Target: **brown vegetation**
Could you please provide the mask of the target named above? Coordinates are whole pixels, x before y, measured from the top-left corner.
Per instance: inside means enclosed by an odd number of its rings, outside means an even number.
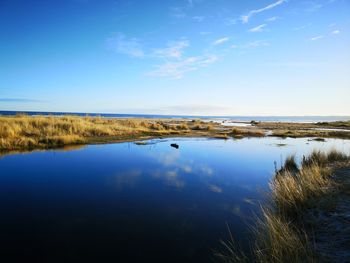
[[[316,123],[316,125],[324,127],[328,127],[345,128],[350,128],[350,121],[337,121],[335,122],[320,122]]]
[[[324,138],[329,137],[350,139],[350,132],[344,131],[330,131],[306,130],[305,127],[314,127],[318,125],[314,124],[266,123],[257,123],[255,127],[234,128],[226,127],[214,122],[206,122],[199,120],[141,119],[112,119],[97,117],[61,116],[63,117],[45,116],[36,116],[19,115],[15,116],[0,116],[0,151],[27,150],[60,147],[67,145],[95,143],[102,143],[144,139],[162,136],[204,136],[225,139],[232,137],[238,139],[246,137],[264,137],[269,130],[272,129],[271,136],[288,137],[309,137]]]
[[[240,128],[233,128],[230,134],[233,137],[239,138],[244,137],[263,137],[265,136],[265,132],[262,130],[257,129],[253,128],[244,128],[246,129]]]
[[[349,207],[342,204],[334,216],[330,212],[339,207],[339,202],[344,202],[344,195],[348,206],[350,195],[350,179],[348,184],[343,184],[341,189],[334,178],[333,173],[335,168],[350,165],[348,156],[333,150],[328,153],[314,151],[310,156],[304,157],[299,169],[293,157],[288,158],[284,166],[277,172],[271,183],[271,202],[262,208],[262,217],[254,228],[256,240],[252,247],[252,257],[255,262],[330,262],[337,256],[337,260],[344,260],[350,253],[346,243],[346,236],[340,239],[339,235],[348,235],[350,230],[342,230],[345,234],[337,232],[337,236],[332,235],[333,231],[329,228],[322,232],[322,238],[316,238],[315,230],[322,229],[327,221],[327,227],[341,215],[347,213]],[[234,247],[233,241],[225,243],[224,250],[215,254],[224,262],[246,262],[248,257],[241,251]],[[318,214],[329,215],[322,218]],[[339,246],[333,246],[336,242]]]
[[[98,117],[94,117],[64,116],[60,117],[54,116],[36,116],[18,115],[16,116],[0,116],[0,151],[26,150],[35,149],[60,147],[66,145],[110,142],[141,139],[146,138],[164,136],[173,136],[177,135],[186,136],[211,136],[217,132],[215,127],[219,124],[207,123],[197,120],[193,122],[182,120],[169,120],[165,119],[161,120],[149,119],[110,119]]]
[[[187,131],[187,127],[182,125],[171,127],[160,121],[152,121],[141,119],[108,119],[97,117],[88,117],[66,116],[62,117],[44,116],[36,116],[34,117],[22,115],[21,116],[5,117],[0,117],[0,150],[9,150],[56,147],[71,144],[82,144],[96,141],[97,143],[103,139],[109,140],[118,139],[125,139],[143,135],[153,135],[176,134],[178,130]]]
[[[283,138],[289,137],[293,138],[312,137],[317,137],[318,139],[323,138],[335,138],[350,139],[350,132],[348,131],[343,131],[333,130],[335,131],[327,130],[306,130],[302,129],[300,130],[296,130],[290,129],[292,130],[285,130],[275,129],[277,130],[273,130],[272,134],[270,136],[282,137]]]

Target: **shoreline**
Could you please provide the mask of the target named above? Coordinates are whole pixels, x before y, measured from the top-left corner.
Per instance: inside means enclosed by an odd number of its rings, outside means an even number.
[[[137,118],[129,119],[125,118],[121,119],[110,119],[98,117],[63,116],[65,117],[15,115],[17,116],[0,116],[0,152],[4,153],[12,151],[29,151],[37,149],[51,149],[60,148],[66,146],[130,142],[160,138],[183,137],[203,137],[221,139],[227,139],[231,138],[238,139],[249,137],[257,137],[304,138],[309,137],[321,141],[328,138],[350,139],[350,121],[345,122],[323,123],[292,123],[270,122],[238,122],[247,126],[234,125],[235,122],[230,122],[228,126],[226,122],[219,122],[197,119],[190,120],[176,119],[149,119]]]

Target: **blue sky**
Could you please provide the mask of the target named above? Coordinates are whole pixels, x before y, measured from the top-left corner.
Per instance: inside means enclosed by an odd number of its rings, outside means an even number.
[[[0,110],[19,110],[129,113],[212,115],[350,115],[350,0],[275,0],[246,1],[224,0],[171,0],[167,1],[113,0],[0,0]]]

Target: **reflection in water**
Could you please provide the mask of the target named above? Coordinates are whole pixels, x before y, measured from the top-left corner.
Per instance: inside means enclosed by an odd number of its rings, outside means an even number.
[[[116,187],[120,190],[126,187],[128,187],[130,188],[135,186],[138,182],[142,173],[143,172],[139,169],[131,169],[133,170],[117,173],[114,179],[116,184]]]
[[[152,151],[152,155],[158,160],[158,162],[165,166],[169,166],[172,165],[177,162],[177,161],[180,157],[180,151],[174,150],[173,151],[161,153],[153,152]]]
[[[218,248],[220,239],[225,239],[227,232],[226,223],[228,223],[235,238],[247,249],[248,230],[246,225],[259,211],[268,190],[268,182],[274,172],[274,160],[280,165],[288,155],[295,153],[298,161],[314,149],[326,150],[334,147],[349,154],[350,141],[329,139],[325,142],[316,142],[303,139],[256,138],[239,140],[187,139],[176,138],[167,140],[151,140],[145,144],[124,143],[105,145],[93,145],[73,151],[40,151],[27,154],[18,154],[8,155],[0,159],[0,255],[2,262],[8,262],[8,257],[17,261],[67,262],[211,262],[212,249]],[[179,149],[170,148],[170,142],[180,145]],[[283,143],[283,147],[275,146]]]
[[[157,170],[152,173],[152,177],[162,179],[165,183],[167,185],[175,187],[179,189],[183,188],[185,186],[185,182],[183,180],[179,179],[179,175],[177,171],[171,170],[167,171],[163,171]]]
[[[217,193],[221,193],[222,192],[222,188],[221,188],[218,186],[211,184],[209,184],[209,189],[213,192]]]
[[[66,145],[64,146],[59,148],[51,149],[44,149],[26,150],[20,150],[4,151],[0,151],[0,158],[4,157],[4,156],[20,154],[29,154],[37,152],[44,152],[51,151],[58,152],[65,151],[71,151],[83,149],[87,145]]]
[[[244,198],[243,201],[247,203],[252,205],[256,205],[256,203],[253,199],[249,198]]]

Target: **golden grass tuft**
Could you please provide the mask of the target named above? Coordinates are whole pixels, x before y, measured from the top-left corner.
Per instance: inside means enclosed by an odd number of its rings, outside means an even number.
[[[250,137],[263,137],[265,136],[265,132],[262,130],[257,129],[253,128],[246,129],[238,128],[233,128],[230,134],[231,136],[239,138],[243,136]]]
[[[272,181],[271,184],[272,193],[271,194],[276,208],[281,213],[290,216],[296,216],[301,209],[307,208],[310,201],[311,200],[318,197],[323,194],[327,193],[327,188],[330,184],[329,176],[331,171],[327,168],[323,168],[316,164],[309,166],[303,166],[298,172],[294,173],[287,170],[278,173]]]
[[[144,135],[158,135],[175,134],[183,130],[188,131],[187,124],[178,125],[177,127],[173,127],[163,121],[140,119],[109,119],[98,117],[94,117],[64,116],[60,117],[48,116],[37,116],[18,115],[14,116],[0,116],[0,150],[14,150],[40,148],[48,148],[61,146],[69,144],[78,144],[91,142],[98,138],[110,138],[131,138]]]
[[[284,129],[280,129],[284,126],[282,124],[281,127],[275,129],[270,136],[280,137],[285,138],[289,137],[292,138],[313,137],[315,137],[319,139],[322,138],[335,138],[350,139],[350,132],[346,131],[340,131],[334,130],[336,131],[326,130],[316,130],[308,129],[310,130],[304,129],[290,129],[287,127]]]
[[[337,187],[330,176],[335,163],[348,164],[350,157],[336,150],[332,150],[327,153],[316,151],[312,152],[309,156],[303,158],[300,168],[296,166],[295,158],[292,156],[286,159],[285,164],[275,175],[270,184],[271,191],[270,200],[262,209],[262,217],[257,219],[257,223],[253,228],[256,239],[252,247],[252,253],[251,257],[256,262],[319,262],[323,257],[316,253],[315,246],[313,242],[313,231],[307,228],[307,222],[304,221],[304,214],[311,210],[317,210],[322,204],[322,200],[326,198],[328,203],[332,203],[332,199],[334,195],[334,191]],[[248,258],[241,250],[237,249],[232,241],[228,241],[221,252],[215,254],[222,262],[241,262]],[[231,261],[227,260],[230,254]]]
[[[292,222],[278,216],[270,209],[263,209],[263,215],[262,220],[258,222],[254,230],[257,238],[253,247],[253,257],[256,262],[271,262],[275,263],[286,262],[313,262],[315,255],[311,251],[306,234],[301,230],[297,229]]]

